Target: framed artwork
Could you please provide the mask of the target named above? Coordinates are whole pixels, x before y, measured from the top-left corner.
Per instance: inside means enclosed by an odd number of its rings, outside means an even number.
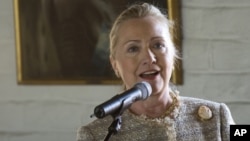
[[[17,66],[17,80],[18,84],[120,84],[121,80],[117,79],[109,62],[109,45],[108,34],[113,21],[118,14],[129,5],[135,2],[135,0],[90,0],[92,1],[76,0],[72,1],[66,0],[13,0],[14,4],[15,27]],[[174,20],[176,26],[172,32],[174,43],[181,53],[181,33],[180,0],[145,0],[143,1],[152,3],[166,10],[170,20]],[[173,73],[171,80],[174,84],[182,84],[182,62],[179,61]]]

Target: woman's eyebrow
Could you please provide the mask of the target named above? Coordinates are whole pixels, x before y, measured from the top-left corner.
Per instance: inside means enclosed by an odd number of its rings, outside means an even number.
[[[135,43],[133,42],[138,43],[141,41],[137,40],[128,40],[124,42],[123,45],[124,45],[131,43]]]
[[[151,40],[159,39],[164,40],[164,38],[160,36],[154,36],[156,37],[152,37]]]

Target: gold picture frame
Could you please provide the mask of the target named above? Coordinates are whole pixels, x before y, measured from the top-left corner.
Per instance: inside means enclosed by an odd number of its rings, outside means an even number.
[[[111,25],[113,19],[117,16],[115,13],[119,13],[127,5],[136,0],[123,0],[119,1],[115,0],[107,0],[106,2],[97,0],[86,1],[80,0],[71,1],[67,0],[53,1],[55,0],[13,0],[14,6],[16,48],[17,66],[17,80],[18,84],[120,84],[121,82],[114,74],[109,63],[108,56],[108,31]],[[173,39],[174,43],[180,52],[182,40],[181,27],[180,0],[162,0],[156,1],[152,0],[152,2],[158,6],[166,5],[166,7],[169,19],[175,21],[175,27],[172,31]],[[178,63],[173,72],[171,80],[174,84],[179,85],[183,84],[182,71],[182,61],[178,59]]]

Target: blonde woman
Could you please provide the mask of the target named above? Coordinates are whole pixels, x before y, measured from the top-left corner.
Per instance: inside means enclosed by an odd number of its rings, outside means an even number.
[[[110,33],[110,59],[113,69],[116,74],[123,82],[126,90],[132,88],[136,83],[144,81],[148,82],[152,88],[152,94],[145,100],[141,100],[134,103],[122,114],[122,123],[121,128],[118,133],[110,137],[110,141],[185,141],[195,141],[199,140],[206,141],[212,141],[229,140],[229,132],[230,124],[235,124],[228,107],[223,103],[219,103],[202,99],[179,96],[178,92],[171,89],[170,84],[170,79],[177,54],[175,48],[171,39],[169,30],[170,26],[169,22],[165,15],[161,13],[157,7],[147,3],[142,4],[136,4],[131,6],[120,14],[114,23]],[[103,140],[108,133],[108,128],[113,120],[111,116],[95,120],[87,125],[81,127],[78,132],[77,141],[96,141]]]

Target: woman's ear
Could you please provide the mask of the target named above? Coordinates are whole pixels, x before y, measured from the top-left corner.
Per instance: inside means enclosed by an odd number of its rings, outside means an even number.
[[[110,62],[115,73],[118,78],[120,78],[120,76],[119,72],[117,68],[117,65],[115,59],[111,56],[109,57],[110,61]]]

